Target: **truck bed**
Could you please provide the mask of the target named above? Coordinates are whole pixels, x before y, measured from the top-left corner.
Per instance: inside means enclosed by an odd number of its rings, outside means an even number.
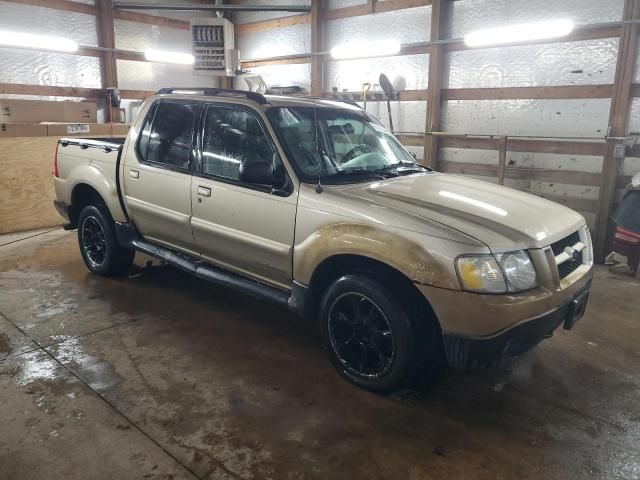
[[[115,220],[124,220],[125,216],[119,200],[119,180],[116,175],[120,156],[126,137],[92,138],[65,137],[59,140],[56,152],[56,163],[55,170],[57,174],[55,182],[57,200],[67,205],[72,205],[71,195],[76,184],[85,183],[93,187],[104,200],[108,206]]]

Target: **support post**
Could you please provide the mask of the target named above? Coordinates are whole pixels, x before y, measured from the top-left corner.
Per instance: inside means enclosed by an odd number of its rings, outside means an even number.
[[[443,44],[436,44],[431,46],[429,58],[429,67],[427,101],[426,130],[423,155],[425,164],[435,169],[437,164],[438,146],[438,137],[428,133],[440,130],[441,93],[444,75],[446,74],[444,66],[445,49]],[[447,38],[449,33],[451,0],[432,0],[430,40],[433,42]]]
[[[114,51],[115,43],[113,12],[113,4],[112,0],[100,0],[96,3],[97,11],[96,22],[98,37],[98,46],[112,50],[103,51],[100,57],[101,81],[103,89],[118,87],[116,56]],[[106,107],[107,111],[107,120],[112,121],[118,118],[118,109],[107,103]]]
[[[323,26],[324,0],[311,0],[311,89],[312,96],[321,96],[322,92],[323,76],[322,78],[323,62],[322,58],[318,53],[323,51]]]
[[[625,136],[628,124],[633,76],[634,71],[639,25],[634,23],[625,23],[622,27],[622,32],[620,36],[608,127],[608,136],[617,137]],[[607,142],[603,161],[595,237],[595,261],[601,263],[606,255],[609,236],[609,227],[612,207],[614,202],[618,173],[620,167],[618,157],[615,153],[616,146],[614,142]],[[636,20],[640,18],[640,0],[625,0],[623,20]]]
[[[504,185],[505,172],[506,168],[507,139],[507,135],[499,138],[498,145],[498,185]]]
[[[367,0],[367,10],[368,14],[372,14],[375,13],[375,4],[377,0]]]

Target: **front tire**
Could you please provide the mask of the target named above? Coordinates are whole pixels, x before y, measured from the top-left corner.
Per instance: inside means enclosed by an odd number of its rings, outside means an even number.
[[[116,238],[114,222],[106,209],[101,206],[90,205],[83,208],[78,218],[78,240],[81,254],[85,264],[90,271],[102,276],[113,276],[125,273],[133,263],[135,251],[120,246]]]
[[[419,376],[428,370],[428,364],[435,362],[440,351],[430,347],[437,344],[437,328],[424,328],[417,322],[424,322],[431,327],[434,320],[430,318],[420,319],[412,318],[411,308],[406,308],[393,291],[385,287],[376,278],[361,274],[350,274],[340,278],[328,288],[321,303],[319,315],[325,348],[336,369],[351,382],[363,388],[377,392],[387,392],[409,386],[417,381]]]

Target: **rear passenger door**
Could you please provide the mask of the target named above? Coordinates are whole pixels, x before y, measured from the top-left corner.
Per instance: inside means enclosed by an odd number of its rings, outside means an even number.
[[[127,152],[122,174],[126,202],[129,215],[140,232],[146,240],[197,255],[190,223],[191,213],[191,173],[195,163],[194,157],[195,126],[203,103],[181,100],[169,100],[161,99],[151,106],[139,133],[135,146]]]
[[[192,202],[193,208],[192,227],[197,247],[202,256],[210,262],[277,287],[290,288],[292,280],[292,257],[297,196],[297,192],[276,152],[274,143],[264,124],[255,111],[235,105],[210,104],[205,107],[199,145],[198,166],[192,181]],[[274,162],[277,178],[273,186],[263,186],[243,183],[239,178],[239,170],[241,163],[249,167],[254,162]]]

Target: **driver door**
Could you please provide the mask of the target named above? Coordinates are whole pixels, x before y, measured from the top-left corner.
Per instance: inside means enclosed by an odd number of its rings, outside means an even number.
[[[283,289],[290,289],[292,281],[292,259],[297,198],[297,191],[292,187],[288,195],[281,192],[274,193],[271,187],[243,183],[239,178],[239,167],[243,163],[250,168],[251,163],[274,161],[275,146],[258,114],[248,109],[235,105],[209,104],[203,115],[197,171],[192,180],[192,229],[197,248],[204,259],[219,266]]]

